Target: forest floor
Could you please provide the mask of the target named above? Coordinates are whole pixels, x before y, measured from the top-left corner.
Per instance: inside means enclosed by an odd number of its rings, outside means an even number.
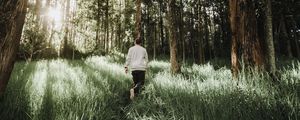
[[[279,77],[280,81],[274,84],[268,76],[264,73],[254,71],[250,73],[243,72],[239,77],[239,81],[235,81],[231,79],[231,71],[226,67],[220,67],[216,70],[211,64],[186,66],[182,67],[182,74],[176,75],[171,75],[169,70],[170,64],[164,61],[151,61],[146,76],[146,81],[144,89],[140,95],[133,101],[129,101],[129,89],[132,84],[130,74],[125,74],[123,65],[118,63],[118,58],[93,56],[82,60],[66,60],[62,59],[48,60],[41,60],[30,62],[16,62],[5,96],[0,99],[0,116],[1,120],[19,119],[50,120],[54,119],[58,120],[67,119],[72,120],[79,119],[114,120],[134,119],[139,120],[144,119],[149,120],[156,119],[160,119],[164,120],[168,119],[201,120],[232,120],[239,119],[243,120],[274,119],[300,119],[300,114],[299,95],[300,87],[299,83],[300,79],[300,62],[288,63],[291,65],[281,68]]]

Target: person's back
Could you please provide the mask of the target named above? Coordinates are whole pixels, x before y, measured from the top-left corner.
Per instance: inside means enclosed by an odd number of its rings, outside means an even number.
[[[148,58],[147,54],[146,49],[141,46],[136,44],[136,45],[132,47],[129,49],[126,61],[126,66],[130,66],[130,67],[132,71],[139,70],[145,71],[147,67]]]
[[[133,88],[130,89],[130,99],[133,99],[136,93],[137,94],[138,94],[144,83],[145,78],[145,74],[147,66],[148,61],[148,57],[146,49],[141,46],[140,47],[141,42],[140,39],[137,39],[135,42],[135,46],[131,47],[128,52],[126,59],[125,67],[125,71],[127,74],[128,68],[129,67],[130,67],[132,71],[133,80],[134,84]]]

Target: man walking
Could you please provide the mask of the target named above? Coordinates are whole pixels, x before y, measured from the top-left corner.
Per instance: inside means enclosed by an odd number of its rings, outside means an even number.
[[[133,88],[130,89],[130,99],[133,100],[134,96],[140,92],[140,90],[144,84],[145,77],[145,73],[147,66],[148,61],[148,57],[147,52],[145,48],[141,46],[141,42],[140,38],[137,38],[135,41],[135,45],[130,48],[126,57],[125,70],[126,74],[128,71],[128,67],[130,67],[132,72],[133,80],[134,84]]]

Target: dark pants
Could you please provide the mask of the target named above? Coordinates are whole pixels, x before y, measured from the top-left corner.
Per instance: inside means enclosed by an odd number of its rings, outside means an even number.
[[[139,93],[141,89],[144,84],[145,78],[145,71],[137,70],[136,71],[132,71],[133,80],[134,82],[134,86],[133,86],[135,94],[138,94]]]

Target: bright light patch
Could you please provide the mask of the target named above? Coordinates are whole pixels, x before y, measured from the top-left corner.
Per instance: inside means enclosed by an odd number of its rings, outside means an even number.
[[[54,23],[61,23],[62,19],[62,15],[61,11],[57,8],[50,7],[52,8],[49,9],[48,16],[56,22]]]
[[[26,85],[28,88],[30,95],[30,106],[32,110],[32,113],[38,113],[42,107],[43,100],[46,90],[48,72],[47,71],[47,61],[40,61],[38,62],[37,62],[35,70],[33,71],[36,71],[32,73],[29,79],[29,81]]]

